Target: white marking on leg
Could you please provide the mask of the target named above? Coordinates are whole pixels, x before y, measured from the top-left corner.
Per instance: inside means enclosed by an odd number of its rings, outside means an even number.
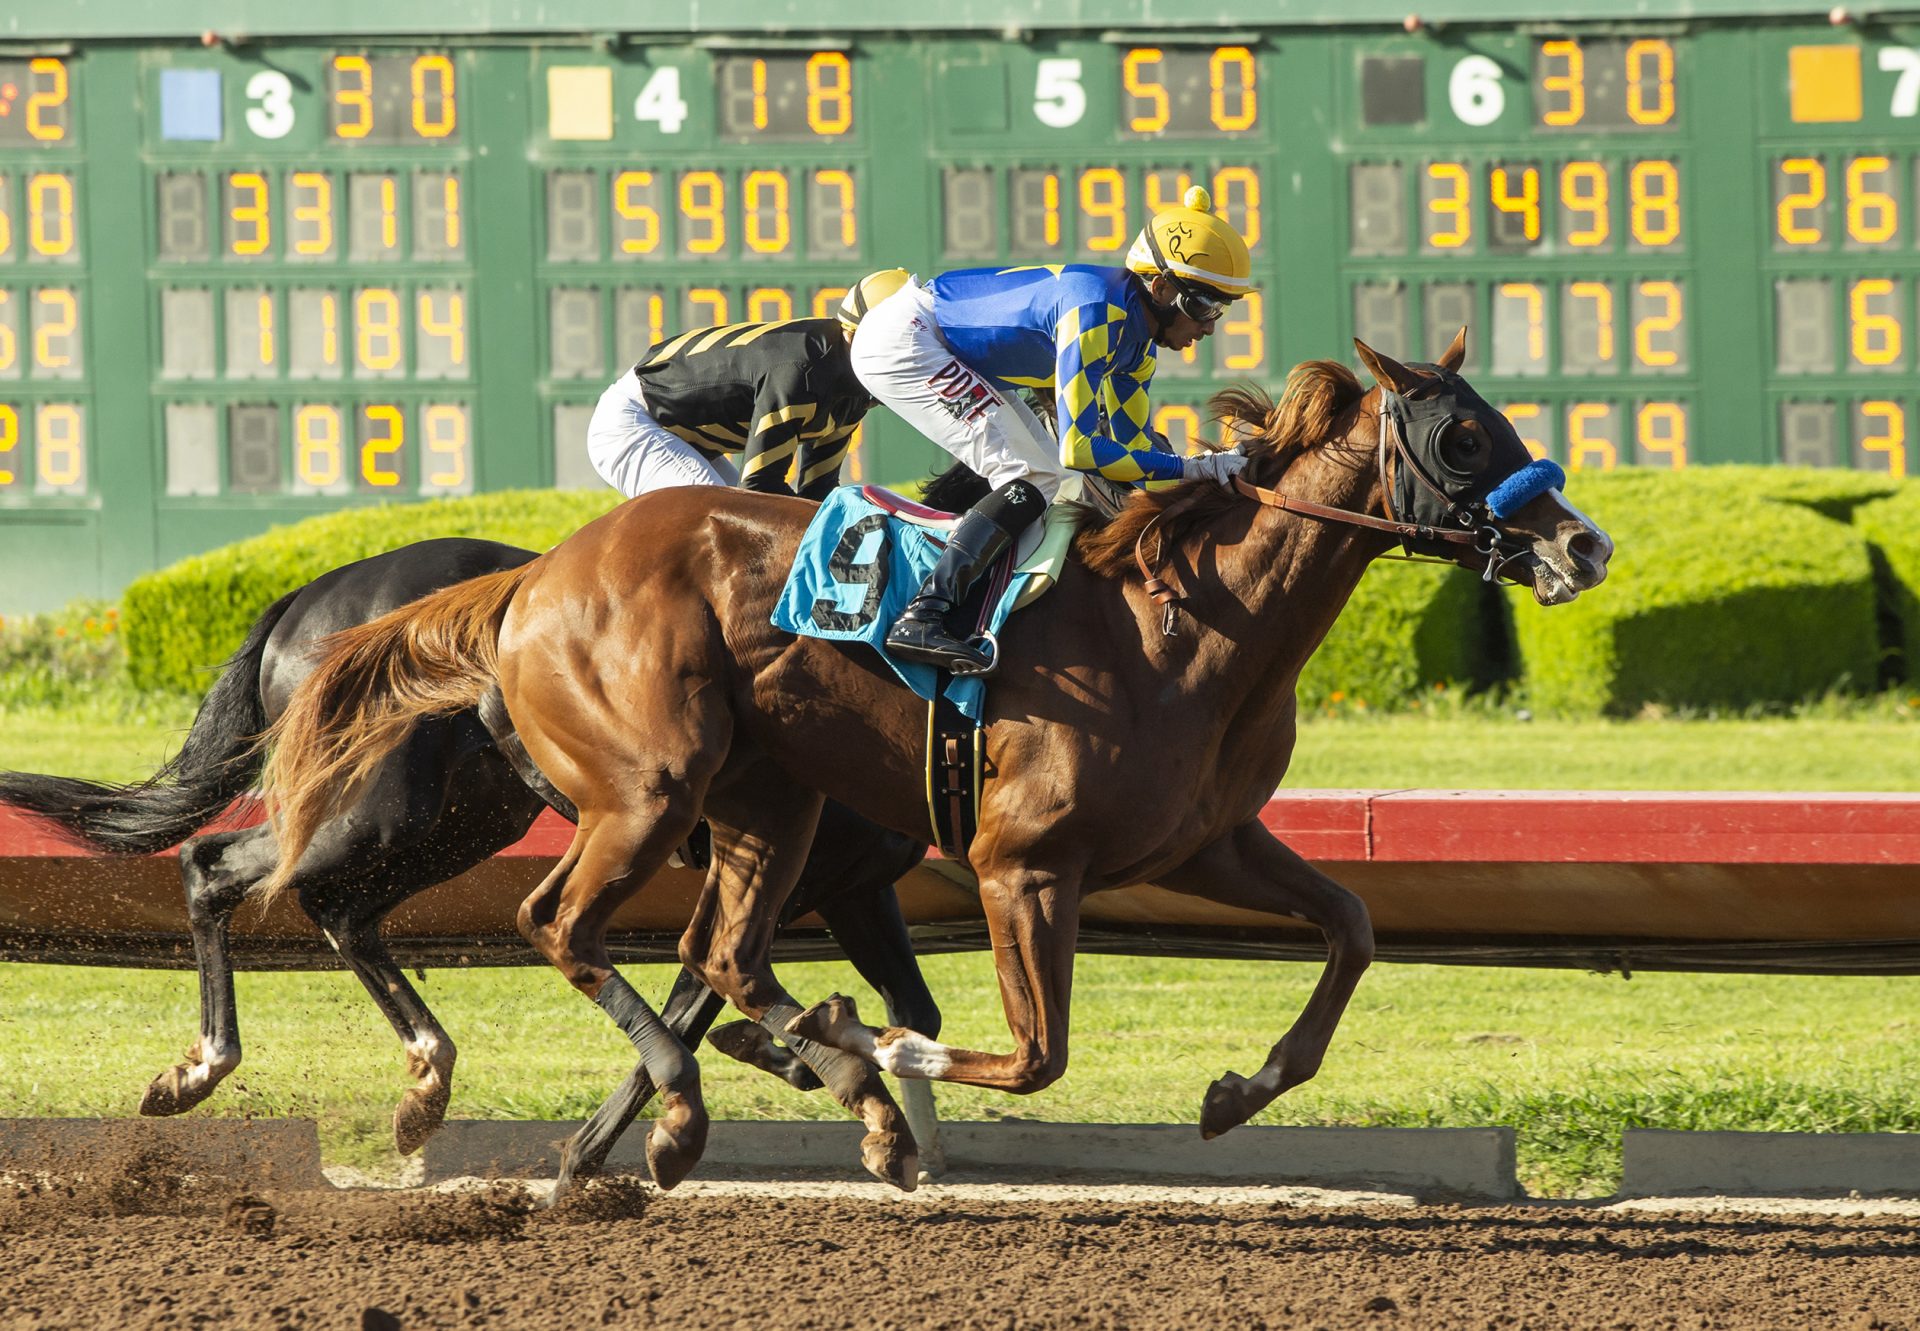
[[[935,1080],[942,1078],[952,1065],[952,1055],[949,1047],[915,1032],[906,1031],[883,1045],[876,1044],[876,1052],[868,1056],[884,1070],[900,1077]]]
[[[871,1062],[878,1062],[880,1058],[878,1051],[876,1033],[872,1028],[857,1022],[844,1022],[841,1030],[836,1033],[838,1046],[843,1050],[857,1055]]]

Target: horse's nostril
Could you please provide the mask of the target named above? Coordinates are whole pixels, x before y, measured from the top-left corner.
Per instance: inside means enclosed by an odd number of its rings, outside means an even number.
[[[1603,563],[1607,557],[1609,543],[1590,533],[1578,533],[1567,542],[1565,549],[1571,557],[1584,565],[1597,566]]]

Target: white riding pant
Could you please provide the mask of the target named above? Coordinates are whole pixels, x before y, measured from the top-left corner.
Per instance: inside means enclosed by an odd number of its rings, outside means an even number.
[[[1000,388],[959,359],[944,340],[934,315],[932,294],[913,279],[862,317],[851,344],[851,366],[869,393],[960,462],[967,464],[994,488],[1023,477],[1051,501],[1065,476],[1054,437],[1020,398]]]
[[[631,369],[604,392],[589,422],[587,437],[588,456],[597,474],[628,499],[661,488],[691,485],[737,486],[740,479],[737,469],[726,457],[710,458],[674,434],[648,413],[638,376]]]

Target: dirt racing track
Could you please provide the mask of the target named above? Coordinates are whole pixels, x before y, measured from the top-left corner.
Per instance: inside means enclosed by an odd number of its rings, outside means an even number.
[[[634,1133],[609,1162],[617,1173],[546,1205],[562,1124],[450,1122],[427,1146],[415,1185],[397,1190],[323,1172],[312,1124],[185,1119],[127,1124],[0,1122],[0,1328],[295,1327],[1422,1327],[1920,1328],[1920,1148],[1901,1136],[1628,1132],[1622,1195],[1602,1203],[1526,1199],[1514,1181],[1512,1130],[1240,1129],[1208,1144],[1191,1128],[1009,1123],[940,1125],[949,1171],[904,1196],[857,1174],[854,1123],[717,1124],[702,1168],[671,1195],[643,1181]],[[1911,973],[1920,961],[1920,924],[1911,905],[1914,797],[1619,796],[1598,810],[1591,797],[1450,792],[1321,792],[1274,801],[1267,823],[1341,878],[1365,882],[1387,956],[1524,964]],[[0,836],[0,952],[112,964],[182,964],[176,870],[166,858],[108,864],[19,836]],[[1317,943],[1285,920],[1193,918],[1187,901],[1150,886],[1093,900],[1090,946],[1209,955],[1315,955]],[[559,848],[547,829],[395,921],[396,949],[434,965],[471,952],[501,961],[518,942],[487,902],[510,902]],[[934,861],[901,886],[923,946],[978,947],[977,904],[963,872]],[[252,965],[311,965],[324,958],[299,920],[273,921],[246,943]],[[642,894],[662,916],[630,921],[621,946],[651,956],[677,931],[673,891]]]
[[[1399,1194],[1177,1183],[990,1183],[958,1174],[904,1197],[873,1183],[694,1180],[668,1196],[628,1176],[593,1182],[548,1210],[525,1184],[470,1180],[410,1191],[290,1187],[275,1179],[190,1175],[167,1149],[136,1147],[97,1158],[90,1178],[64,1183],[15,1182],[0,1199],[0,1327],[915,1327],[1831,1327],[1859,1331],[1920,1326],[1920,1206],[1880,1202],[1437,1203]]]

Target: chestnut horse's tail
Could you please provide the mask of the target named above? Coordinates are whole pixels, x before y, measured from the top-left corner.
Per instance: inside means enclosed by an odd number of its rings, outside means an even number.
[[[268,901],[286,887],[300,858],[323,823],[359,798],[358,788],[420,721],[476,706],[495,680],[498,631],[512,599],[538,561],[461,582],[366,623],[332,634],[321,642],[317,664],[262,739],[272,749],[262,777],[280,855],[274,871],[255,890]]]

